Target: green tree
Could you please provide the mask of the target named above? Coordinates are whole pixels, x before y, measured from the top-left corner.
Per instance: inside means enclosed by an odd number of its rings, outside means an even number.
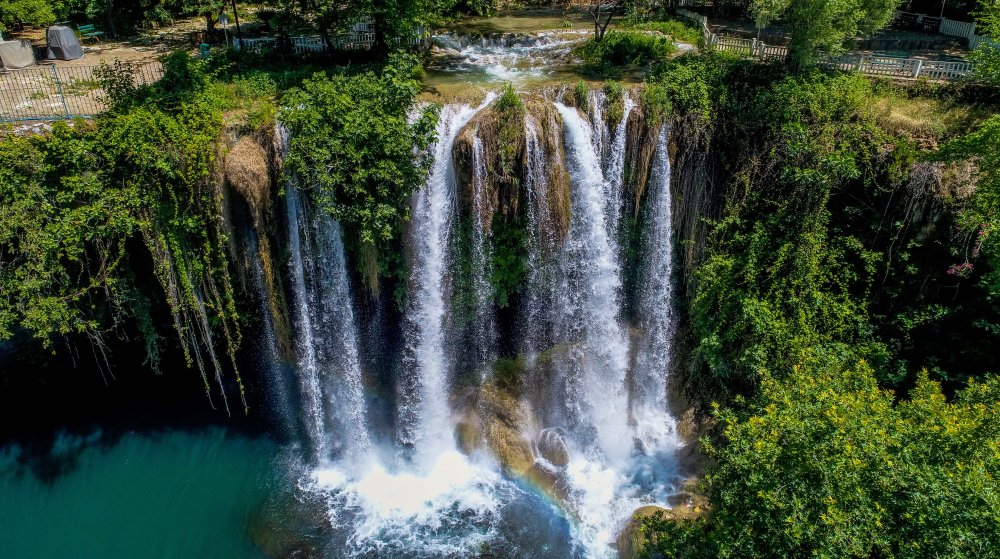
[[[977,18],[978,29],[976,33],[990,38],[981,44],[968,58],[973,62],[975,76],[979,79],[995,86],[1000,86],[1000,4],[992,0],[981,0]]]
[[[436,106],[426,107],[412,123],[409,116],[414,107],[420,84],[415,78],[416,58],[406,55],[395,55],[380,72],[369,70],[353,74],[318,74],[284,96],[281,118],[291,132],[287,167],[296,174],[304,187],[313,189],[316,201],[342,223],[359,254],[374,255],[376,248],[396,238],[401,222],[409,217],[408,200],[412,193],[423,185],[430,162],[426,156],[415,157],[415,152],[424,153],[432,139],[438,112]],[[375,277],[368,273],[369,286],[375,288]],[[372,270],[373,262],[362,264],[363,269]]]
[[[844,42],[858,34],[870,34],[884,27],[890,20],[901,0],[751,0],[750,9],[760,25],[764,25],[779,20],[791,33],[790,53],[792,61],[800,67],[814,65],[823,55],[835,55],[844,51]]]
[[[10,25],[20,23],[29,23],[37,25],[47,25],[56,20],[50,3],[46,0],[0,0],[0,31],[5,31]]]
[[[168,0],[168,9],[172,12],[178,14],[193,14],[198,15],[204,18],[206,23],[206,32],[211,34],[214,30],[219,16],[225,10],[227,3],[223,0]]]
[[[159,358],[160,337],[149,315],[149,299],[154,298],[169,308],[178,343],[189,365],[201,373],[207,394],[213,395],[208,375],[212,373],[227,411],[226,392],[222,385],[223,368],[236,372],[235,352],[241,340],[233,288],[229,275],[222,215],[222,193],[213,179],[215,144],[222,127],[222,105],[210,90],[204,64],[181,51],[164,58],[164,77],[156,86],[130,87],[120,82],[132,74],[122,65],[103,68],[101,78],[117,85],[110,87],[112,108],[95,123],[55,124],[51,136],[22,138],[9,133],[0,138],[0,297],[0,339],[8,339],[17,331],[29,332],[48,346],[60,339],[84,338],[93,344],[95,356],[103,352],[105,335],[120,332],[127,317],[145,339],[149,360],[155,369]],[[138,291],[132,277],[142,274],[155,276],[163,290],[147,294]],[[230,359],[228,368],[216,355],[217,348],[225,351]],[[152,270],[135,267],[152,260]]]
[[[821,366],[795,366],[781,382],[765,374],[760,399],[745,412],[719,411],[721,437],[707,447],[716,464],[705,478],[714,510],[707,521],[677,526],[655,518],[645,528],[657,535],[647,557],[765,558],[820,557],[831,559],[906,558],[994,558],[1000,555],[1000,483],[1000,381],[995,377],[971,384],[949,403],[939,385],[922,375],[906,400],[898,402],[893,392],[880,389],[872,370],[863,361],[846,371],[831,362]]]

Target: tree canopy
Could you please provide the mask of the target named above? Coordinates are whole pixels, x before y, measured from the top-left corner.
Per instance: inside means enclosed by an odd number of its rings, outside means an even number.
[[[40,25],[46,25],[56,20],[49,0],[0,0],[0,32],[8,29],[12,24],[25,23]]]
[[[980,10],[977,13],[977,34],[989,37],[969,57],[974,65],[974,71],[977,78],[994,86],[1000,87],[1000,4],[991,0],[980,0]]]
[[[794,367],[781,382],[765,374],[759,397],[747,411],[718,411],[722,438],[707,448],[717,465],[705,479],[714,509],[708,520],[678,525],[654,518],[646,528],[659,534],[646,557],[764,558],[821,557],[832,559],[997,557],[995,542],[1000,541],[1000,501],[997,480],[1000,462],[1000,378],[971,384],[949,403],[938,384],[922,375],[907,399],[897,403],[895,394],[879,387],[872,369],[864,361],[846,369],[830,363]]]
[[[791,33],[790,51],[792,60],[801,67],[813,64],[826,54],[833,55],[843,52],[845,40],[860,34],[870,34],[884,27],[891,19],[901,0],[751,0],[750,10],[761,26],[777,21],[783,24]]]

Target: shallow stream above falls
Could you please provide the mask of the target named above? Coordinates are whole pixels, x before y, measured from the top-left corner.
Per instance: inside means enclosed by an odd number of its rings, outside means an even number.
[[[64,466],[52,477],[38,477],[18,446],[0,450],[0,557],[229,557],[609,559],[617,556],[617,538],[635,510],[646,505],[668,506],[683,484],[677,456],[682,446],[669,391],[674,324],[672,195],[668,128],[647,122],[630,92],[613,108],[602,91],[592,91],[583,110],[553,88],[545,95],[520,94],[525,106],[521,119],[510,124],[496,108],[497,82],[551,77],[551,60],[564,59],[582,35],[571,29],[474,41],[458,36],[437,36],[439,71],[470,84],[480,74],[486,95],[442,107],[429,179],[411,199],[411,220],[404,232],[409,282],[400,308],[390,297],[370,298],[353,267],[340,224],[318,209],[309,189],[293,183],[275,205],[281,227],[279,257],[290,332],[284,339],[266,308],[275,297],[267,292],[255,234],[245,242],[263,325],[255,352],[270,380],[268,402],[285,424],[285,440],[229,435],[217,428],[127,435],[110,440],[99,435],[59,437],[49,456]],[[519,228],[524,271],[516,294],[504,305],[497,304],[494,257],[511,222]],[[516,127],[515,182],[498,180],[498,128]]]

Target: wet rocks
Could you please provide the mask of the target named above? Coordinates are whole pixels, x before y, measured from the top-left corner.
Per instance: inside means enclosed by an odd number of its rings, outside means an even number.
[[[535,462],[534,454],[529,441],[517,430],[498,418],[494,418],[488,422],[484,431],[486,445],[500,464],[505,473],[513,477],[520,477],[524,475],[531,469]]]
[[[569,461],[569,453],[565,442],[559,430],[554,428],[548,428],[542,430],[539,435],[537,443],[537,447],[540,455],[551,464],[555,466],[560,467],[567,465]]]

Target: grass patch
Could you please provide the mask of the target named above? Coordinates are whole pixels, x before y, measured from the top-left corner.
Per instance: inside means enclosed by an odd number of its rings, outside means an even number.
[[[941,141],[970,131],[990,113],[985,108],[942,98],[908,95],[903,91],[881,91],[873,101],[876,117],[883,128],[897,134],[918,138],[932,137]]]
[[[698,45],[702,38],[702,31],[696,26],[686,20],[674,19],[668,19],[660,21],[626,21],[621,24],[621,28],[635,30],[654,31],[669,36],[674,41]]]

